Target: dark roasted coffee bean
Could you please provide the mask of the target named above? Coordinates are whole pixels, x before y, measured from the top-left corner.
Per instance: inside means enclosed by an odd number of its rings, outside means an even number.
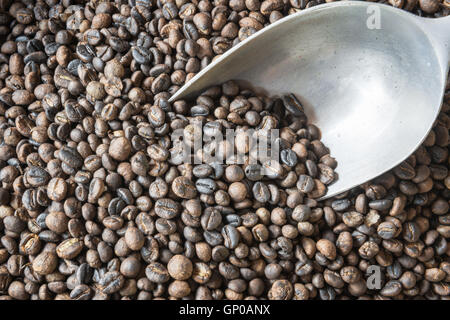
[[[195,184],[197,191],[203,194],[211,194],[217,189],[216,184],[214,180],[207,178],[203,179],[198,179]]]
[[[380,211],[390,209],[392,206],[392,201],[387,199],[383,199],[385,200],[374,200],[370,202],[368,204],[371,209],[380,210]]]
[[[79,284],[81,285],[77,285],[70,293],[70,298],[73,300],[89,300],[91,297],[92,293],[91,289],[88,285],[84,284]]]
[[[91,62],[95,54],[94,48],[91,45],[87,44],[81,44],[76,47],[76,53],[79,59],[86,63],[87,62]]]
[[[239,233],[235,227],[231,225],[227,225],[223,227],[222,231],[222,235],[224,240],[224,244],[226,248],[232,249],[236,248],[238,246],[240,237]]]
[[[296,97],[292,94],[281,97],[284,105],[288,112],[292,113],[293,116],[299,117],[304,115],[303,110],[303,108],[301,104]]]
[[[26,171],[24,177],[29,184],[34,187],[37,187],[45,185],[50,179],[50,176],[47,171],[46,171],[42,168],[33,166],[28,168],[30,169]]]
[[[207,116],[209,113],[209,108],[205,106],[201,105],[196,105],[198,106],[193,106],[190,110],[191,116],[195,117],[200,116]]]
[[[116,271],[110,271],[106,273],[105,273],[101,279],[100,278],[99,284],[101,287],[101,291],[106,294],[112,294],[119,291],[124,285],[125,283],[125,279],[123,275]]]
[[[258,201],[262,203],[269,201],[270,197],[270,193],[269,189],[264,183],[260,182],[256,182],[253,186],[252,190],[254,198]]]
[[[398,229],[393,222],[382,222],[377,228],[377,232],[380,237],[384,239],[390,239],[394,238],[397,233]]]
[[[66,146],[65,146],[59,150],[59,159],[65,163],[69,166],[74,168],[78,168],[82,166],[83,164],[83,160],[78,151],[70,147]]]
[[[120,53],[123,53],[129,50],[130,46],[128,42],[124,40],[114,36],[113,36],[109,38],[108,42],[112,49]]]
[[[221,223],[222,221],[222,217],[219,211],[215,209],[211,208],[207,208],[209,209],[206,209],[201,217],[201,225],[204,230],[209,231],[216,229]]]
[[[338,211],[344,211],[348,209],[351,205],[351,204],[350,200],[346,199],[340,199],[333,201],[331,205],[333,209],[333,210]]]
[[[193,168],[193,174],[198,178],[205,178],[209,176],[213,173],[213,169],[210,165],[206,164],[200,164],[202,165],[198,165]]]
[[[394,174],[401,179],[406,180],[410,180],[414,178],[416,174],[416,173],[413,167],[407,162],[405,161],[403,162],[393,170]]]
[[[178,203],[171,199],[165,198],[161,199],[158,199],[155,204],[155,212],[159,217],[167,219],[171,219],[175,217],[179,214],[180,210]]]
[[[298,163],[297,156],[291,149],[285,149],[281,151],[280,156],[282,162],[286,165],[290,167],[293,167]]]
[[[408,242],[415,242],[419,239],[420,235],[420,230],[416,223],[414,222],[406,222],[403,226],[403,238]]]
[[[304,175],[300,175],[298,180],[297,183],[297,187],[300,191],[304,193],[308,193],[312,191],[314,188],[314,181],[310,176]]]
[[[222,235],[218,232],[214,231],[205,231],[203,234],[205,240],[209,245],[214,246],[221,245],[219,244],[223,243],[223,239]]]
[[[151,62],[152,58],[152,53],[145,48],[143,47],[133,47],[132,50],[132,55],[136,62],[140,64],[148,64]]]

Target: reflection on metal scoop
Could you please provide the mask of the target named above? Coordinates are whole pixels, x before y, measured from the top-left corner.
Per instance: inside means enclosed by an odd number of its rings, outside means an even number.
[[[192,96],[211,86],[233,79],[251,83],[253,88],[267,91],[272,95],[294,92],[303,104],[309,120],[321,129],[323,143],[331,149],[331,155],[338,160],[338,181],[329,186],[326,198],[333,196],[376,177],[397,165],[409,156],[424,140],[438,115],[443,97],[449,65],[450,39],[450,16],[437,19],[420,18],[404,11],[385,5],[363,2],[344,1],[317,6],[289,16],[265,28],[228,51],[204,69],[172,96],[171,101]]]

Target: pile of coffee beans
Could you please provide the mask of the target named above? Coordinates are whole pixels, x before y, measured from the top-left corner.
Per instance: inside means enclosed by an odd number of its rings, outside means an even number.
[[[113,1],[41,0],[0,0],[0,299],[38,300],[143,299],[447,299],[450,295],[450,213],[449,133],[450,125],[450,83],[446,91],[442,110],[429,136],[414,154],[391,172],[327,201],[318,200],[336,177],[333,170],[338,164],[320,140],[320,130],[307,121],[299,101],[291,94],[276,99],[258,95],[231,82],[209,89],[192,101],[167,102],[171,95],[216,57],[264,27],[285,16],[325,2],[321,0],[117,0]],[[449,0],[387,1],[392,5],[422,16],[439,17],[450,14]],[[256,157],[248,134],[270,138],[277,131],[278,159]],[[196,129],[200,123],[203,137],[226,136],[227,130],[234,130],[234,138],[215,144],[209,141],[187,159],[178,146],[194,146],[199,140]],[[173,134],[183,132],[183,144],[174,143]],[[209,156],[224,155],[225,161],[210,161]]]

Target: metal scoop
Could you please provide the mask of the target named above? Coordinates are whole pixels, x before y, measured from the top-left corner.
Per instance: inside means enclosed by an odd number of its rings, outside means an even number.
[[[450,16],[436,19],[422,18],[389,6],[367,2],[344,1],[317,6],[286,17],[263,29],[226,52],[198,74],[172,96],[171,101],[188,98],[211,86],[233,79],[251,84],[253,89],[264,91],[272,96],[293,92],[302,103],[309,120],[321,129],[323,141],[338,162],[337,172],[340,178],[328,188],[327,198],[343,192],[378,176],[402,162],[417,148],[426,137],[438,115],[443,98],[449,66],[450,40]]]

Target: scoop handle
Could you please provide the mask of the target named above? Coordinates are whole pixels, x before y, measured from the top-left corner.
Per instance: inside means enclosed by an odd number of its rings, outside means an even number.
[[[442,60],[443,64],[447,67],[447,72],[450,62],[450,15],[445,17],[439,18],[419,18],[421,21],[424,27],[428,32],[434,42],[434,44],[438,54]]]

